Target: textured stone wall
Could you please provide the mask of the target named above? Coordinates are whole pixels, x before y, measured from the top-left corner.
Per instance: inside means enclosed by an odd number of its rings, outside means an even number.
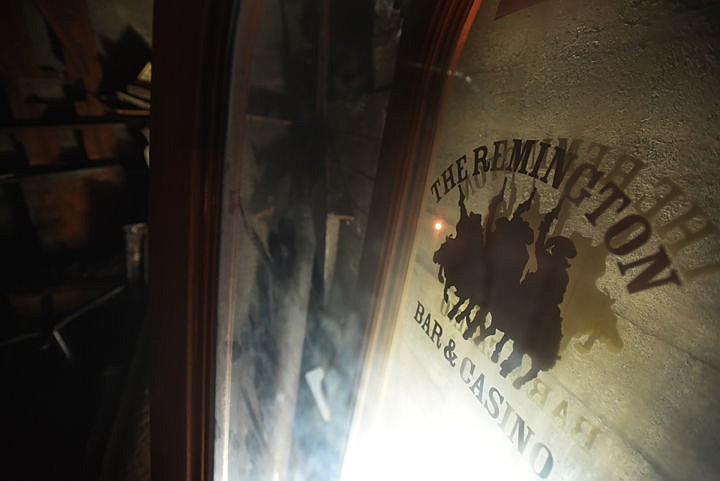
[[[712,2],[548,0],[495,20],[498,1],[484,2],[461,57],[448,98],[418,229],[411,279],[406,287],[389,363],[388,392],[375,429],[383,440],[370,449],[398,476],[515,479],[661,480],[712,479],[720,474],[719,447],[720,291],[717,182],[720,178],[719,80],[717,8]]]

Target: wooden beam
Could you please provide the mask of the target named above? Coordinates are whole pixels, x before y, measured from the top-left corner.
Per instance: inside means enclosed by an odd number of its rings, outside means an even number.
[[[106,112],[105,106],[96,95],[102,79],[102,71],[97,54],[95,34],[92,28],[88,7],[85,0],[65,0],[61,2],[54,0],[34,0],[38,8],[59,39],[62,46],[65,65],[68,76],[72,79],[80,79],[85,89],[86,100],[75,102],[75,111],[82,116],[103,116]],[[108,158],[116,154],[117,140],[111,129],[105,126],[94,126],[82,128],[83,143],[88,159]]]
[[[48,106],[43,103],[28,101],[33,94],[32,83],[34,79],[47,77],[35,64],[33,48],[20,2],[5,2],[0,20],[0,70],[13,117],[17,119],[33,119],[43,116]],[[56,161],[60,153],[60,141],[57,132],[49,130],[34,132],[17,132],[17,138],[23,146],[28,165],[47,165]]]
[[[58,129],[79,129],[100,126],[116,127],[131,124],[142,126],[148,124],[149,119],[142,117],[148,117],[149,113],[146,111],[141,111],[148,114],[139,116],[133,114],[127,115],[109,115],[101,117],[95,117],[85,118],[81,117],[71,118],[49,118],[27,119],[20,119],[10,124],[0,125],[0,133],[17,133],[25,131],[45,130],[54,131]]]

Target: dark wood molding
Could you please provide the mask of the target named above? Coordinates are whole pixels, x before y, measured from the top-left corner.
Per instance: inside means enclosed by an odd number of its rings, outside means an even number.
[[[372,399],[378,394],[383,382],[383,359],[388,350],[411,255],[429,166],[433,154],[435,135],[442,114],[443,104],[450,77],[448,72],[454,70],[471,26],[481,4],[481,0],[450,0],[441,2],[422,0],[413,3],[403,30],[392,93],[390,99],[366,236],[366,245],[359,279],[363,302],[368,299],[367,313],[368,325],[365,338],[364,367],[358,390],[359,394],[356,421],[362,423],[364,404],[373,405]]]
[[[227,126],[227,101],[229,72],[237,4],[236,0],[156,0],[154,10],[154,47],[152,92],[149,239],[150,285],[149,320],[151,443],[152,480],[211,480],[212,476],[215,328],[216,323],[218,238],[222,172]]]
[[[541,2],[542,0],[502,0],[498,5],[495,18],[497,19],[506,16],[524,9]]]

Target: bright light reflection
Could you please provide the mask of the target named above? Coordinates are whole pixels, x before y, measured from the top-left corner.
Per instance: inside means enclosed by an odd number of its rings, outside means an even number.
[[[343,467],[341,481],[366,481],[370,480],[387,481],[403,480],[426,481],[449,480],[453,481],[486,479],[490,480],[535,481],[539,479],[531,470],[526,460],[519,455],[510,441],[494,423],[478,423],[476,417],[471,423],[467,422],[468,406],[453,406],[449,399],[441,406],[442,412],[431,411],[421,398],[414,398],[419,402],[400,407],[401,399],[390,399],[398,407],[387,407],[394,413],[383,417],[382,428],[358,433],[358,437],[348,445]]]
[[[436,221],[434,225],[434,229],[437,231],[438,231],[442,230],[443,226],[442,222],[438,221]]]

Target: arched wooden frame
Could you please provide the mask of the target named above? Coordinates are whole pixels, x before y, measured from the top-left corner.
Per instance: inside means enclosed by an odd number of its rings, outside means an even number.
[[[217,263],[222,164],[225,144],[228,78],[236,5],[235,0],[156,0],[154,8],[152,106],[151,128],[152,138],[150,175],[149,254],[150,291],[148,320],[150,375],[151,468],[152,480],[212,480],[215,305],[217,294]]]
[[[383,359],[390,346],[393,323],[399,311],[400,296],[405,282],[423,197],[425,182],[433,152],[435,137],[448,84],[482,0],[460,0],[448,2],[426,0],[413,3],[418,14],[409,18],[404,28],[396,67],[393,91],[391,95],[368,224],[360,278],[361,288],[367,289],[368,327],[365,338],[365,362],[358,389],[360,409],[355,416],[361,415],[365,396],[378,392],[383,378]]]
[[[215,342],[222,169],[228,133],[242,139],[254,35],[263,0],[156,0],[154,15],[152,146],[149,225],[150,295],[149,313],[151,454],[152,480],[213,480]],[[360,281],[367,300],[368,331],[366,337],[366,361],[360,388],[365,390],[380,373],[374,361],[388,342],[382,319],[392,319],[398,308],[398,287],[404,282],[403,270],[408,263],[434,139],[449,70],[454,67],[481,0],[415,0],[403,30],[393,91],[390,101],[368,227]],[[228,106],[230,78],[244,79],[234,83],[233,104]],[[233,45],[246,46],[233,54]]]

